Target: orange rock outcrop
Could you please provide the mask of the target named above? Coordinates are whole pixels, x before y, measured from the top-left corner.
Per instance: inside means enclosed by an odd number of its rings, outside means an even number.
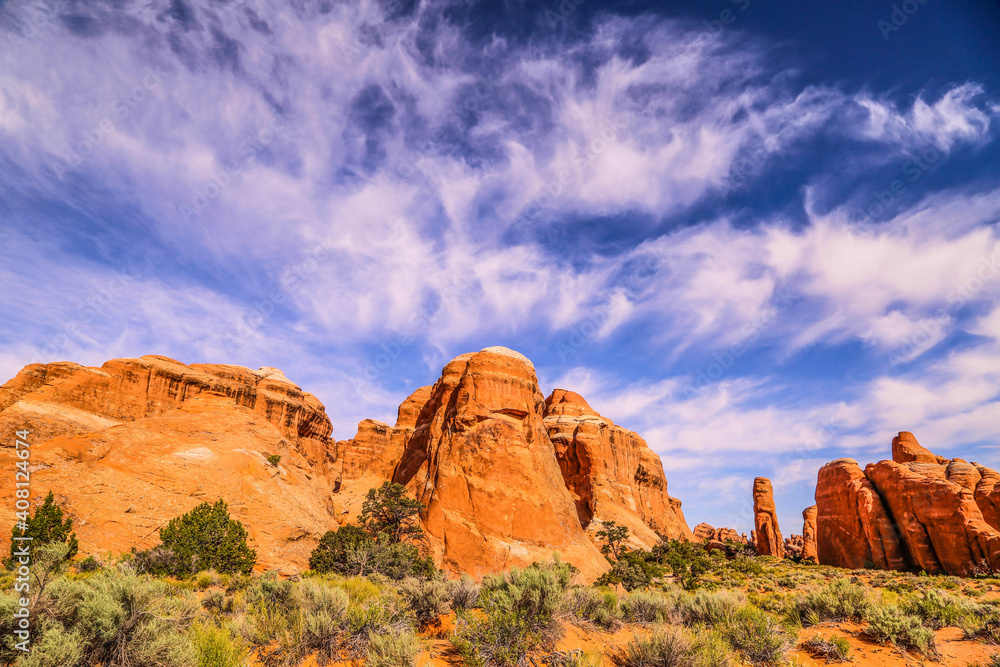
[[[579,568],[585,578],[593,578],[609,568],[607,562],[585,533],[578,517],[574,500],[564,483],[555,452],[544,425],[544,402],[531,361],[507,348],[495,347],[459,356],[446,365],[427,402],[395,472],[394,481],[408,486],[416,480],[416,498],[426,505],[422,523],[433,540],[437,557],[449,570],[480,574],[551,558],[554,551]]]
[[[697,525],[692,531],[694,536],[697,541],[713,540],[721,542],[731,541],[737,543],[746,544],[747,540],[746,536],[739,533],[735,530],[727,527],[715,528],[704,522]]]
[[[578,393],[556,388],[545,401],[544,426],[553,445],[565,485],[573,496],[581,525],[592,534],[601,528],[601,521],[613,521],[628,527],[634,545],[648,548],[659,542],[659,535],[674,539],[694,540],[694,536],[686,524],[679,501],[668,496],[667,482],[660,459],[636,433],[615,424],[595,411]]]
[[[931,574],[969,575],[977,568],[1000,569],[1000,532],[996,525],[996,506],[992,500],[998,476],[995,471],[957,459],[950,460],[935,455],[919,444],[911,432],[901,432],[893,441],[893,460],[869,464],[862,472],[853,459],[843,459],[827,464],[819,472],[816,494],[817,506],[817,546],[820,563],[856,569],[870,564],[883,569],[904,570],[923,570]]]
[[[693,540],[677,499],[669,496],[661,461],[639,436],[599,415],[578,395],[559,389],[544,401],[531,361],[506,348],[489,348],[451,360],[435,385],[417,389],[400,405],[395,426],[364,419],[351,440],[332,441],[332,426],[321,403],[274,369],[207,364],[186,365],[161,356],[111,360],[98,369],[70,363],[32,364],[0,388],[0,428],[31,430],[35,489],[52,489],[74,520],[83,552],[120,552],[155,545],[159,527],[203,501],[226,500],[234,517],[246,524],[260,567],[292,572],[304,570],[310,553],[324,531],[357,520],[367,492],[392,479],[427,506],[421,519],[436,559],[448,570],[478,575],[559,555],[591,580],[610,567],[594,542],[600,519],[628,525],[636,543],[650,547],[663,535]],[[0,458],[12,464],[14,449],[3,446]],[[0,530],[10,529],[9,519],[2,518]],[[12,502],[10,489],[0,495]]]
[[[261,568],[304,569],[311,549],[333,519],[329,490],[334,455],[329,436],[333,428],[318,400],[289,381],[278,370],[216,365],[186,365],[163,357],[149,356],[138,359],[115,359],[96,369],[71,363],[31,364],[0,389],[0,427],[5,431],[30,429],[32,486],[39,497],[51,489],[73,517],[83,553],[120,552],[154,545],[165,522],[202,502],[225,498],[234,517],[245,522]],[[0,447],[0,458],[11,467],[15,454],[11,446]],[[10,531],[9,519],[3,516],[0,530]],[[0,497],[14,504],[10,487]],[[276,454],[282,458],[275,466],[265,457]]]
[[[781,558],[785,556],[784,540],[780,532],[773,495],[773,489],[770,479],[759,477],[754,480],[753,490],[755,525],[755,543],[758,554]]]
[[[801,555],[804,560],[818,561],[817,547],[816,528],[817,513],[818,511],[817,506],[813,505],[803,511],[803,541]]]

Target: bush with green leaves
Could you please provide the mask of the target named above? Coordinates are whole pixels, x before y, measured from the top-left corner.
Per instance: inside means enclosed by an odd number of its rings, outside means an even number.
[[[363,576],[379,574],[397,581],[410,576],[431,577],[436,575],[437,571],[432,558],[422,556],[415,545],[392,541],[384,534],[378,539],[357,526],[347,525],[323,535],[310,557],[309,565],[311,570],[318,573],[334,573],[346,576]]]
[[[398,587],[400,593],[415,615],[419,624],[423,628],[437,624],[439,617],[451,611],[451,589],[446,581],[435,579],[426,579],[410,578],[401,582]]]
[[[27,518],[24,532],[16,526],[12,529],[9,559],[5,560],[7,568],[11,569],[15,564],[15,550],[25,544],[27,540],[13,539],[23,537],[31,538],[30,543],[32,550],[54,542],[66,543],[69,547],[67,552],[66,559],[72,559],[78,552],[78,541],[76,535],[72,531],[73,521],[71,517],[64,517],[64,511],[56,504],[53,492],[49,491],[44,499],[43,504],[37,507],[34,513]]]
[[[685,590],[692,590],[698,587],[702,578],[706,573],[724,567],[725,557],[720,554],[718,561],[705,551],[704,546],[699,543],[662,539],[660,543],[653,548],[652,555],[657,562],[668,567]]]
[[[412,667],[422,647],[420,641],[412,631],[407,630],[399,633],[389,633],[372,636],[369,641],[368,652],[365,663],[366,667]]]
[[[793,638],[777,619],[770,614],[751,605],[746,605],[737,611],[724,627],[722,631],[729,644],[742,655],[745,660],[753,665],[777,665],[784,659],[784,655],[793,643]]]
[[[602,553],[611,558],[618,560],[623,553],[629,550],[625,543],[628,539],[629,535],[629,530],[627,526],[620,525],[613,521],[601,521],[602,526],[596,533],[596,537],[604,543],[601,548]]]
[[[56,654],[64,667],[83,667],[99,664],[106,667],[186,667],[195,661],[192,645],[186,633],[196,616],[198,605],[189,594],[179,594],[166,583],[135,574],[125,568],[106,568],[92,577],[76,579],[58,578],[46,591],[47,600],[39,605],[45,616],[43,635],[33,652],[39,654],[38,660],[48,653]],[[66,655],[78,655],[74,662],[66,662]]]
[[[790,610],[803,625],[814,625],[824,621],[861,620],[870,605],[869,595],[862,586],[852,583],[848,579],[842,578],[834,581],[819,590],[803,594],[792,600]]]
[[[906,598],[903,604],[904,611],[920,618],[924,624],[933,629],[956,625],[961,618],[977,612],[976,606],[958,597],[936,589],[929,589],[921,593]]]
[[[468,610],[474,608],[478,602],[482,587],[467,575],[463,575],[460,579],[449,582],[449,594],[452,609],[459,611]]]
[[[634,590],[648,586],[664,575],[664,569],[657,561],[649,551],[635,550],[620,551],[618,559],[613,561],[611,570],[603,574],[595,583],[600,586],[620,585],[628,591]]]
[[[747,603],[746,597],[739,593],[725,590],[715,591],[698,590],[691,594],[679,596],[677,600],[677,609],[686,625],[706,624],[711,626],[724,625],[730,622]]]
[[[405,497],[406,490],[404,486],[396,483],[385,482],[380,488],[368,490],[359,519],[360,524],[371,537],[386,535],[392,543],[399,543],[411,540],[422,540],[425,534],[419,524],[419,513],[425,508],[419,501]]]
[[[638,637],[629,642],[626,647],[611,657],[616,667],[726,667],[733,663],[730,650],[715,632],[708,630],[703,630],[695,634],[686,629],[678,627],[667,627],[663,630],[648,637]]]
[[[387,589],[362,604],[352,605],[348,610],[345,632],[344,645],[349,655],[355,659],[370,653],[370,644],[375,638],[389,634],[398,636],[414,630],[416,617],[396,590]]]
[[[170,521],[159,533],[161,544],[147,551],[133,553],[133,559],[138,570],[153,574],[183,577],[210,569],[223,573],[250,573],[256,561],[256,552],[247,545],[247,530],[240,522],[229,517],[228,505],[220,498],[214,505],[207,502],[202,503],[187,513]]]
[[[276,454],[272,454],[265,457],[268,463],[273,466],[277,466],[282,459],[281,455]]]
[[[507,667],[521,664],[529,652],[552,644],[560,631],[555,615],[562,609],[564,596],[575,575],[574,567],[557,561],[549,564],[533,564],[526,568],[515,568],[509,571],[484,577],[480,598],[483,614],[460,613],[457,630],[450,640],[469,667]]]
[[[621,613],[618,596],[613,591],[581,586],[572,588],[567,592],[565,600],[565,610],[571,617],[583,622],[590,623],[605,630],[614,631],[621,626]]]
[[[923,626],[919,617],[908,614],[902,609],[893,605],[871,605],[864,618],[868,622],[865,632],[872,640],[880,643],[889,644],[915,650],[921,653],[932,655],[937,655],[934,634],[931,630]]]
[[[677,607],[676,600],[659,592],[651,591],[634,591],[620,599],[620,607],[623,620],[633,623],[654,623],[667,621],[676,615]]]
[[[211,623],[198,622],[193,626],[190,635],[196,654],[198,667],[245,667],[250,656],[250,649],[244,639],[228,625],[218,625]]]

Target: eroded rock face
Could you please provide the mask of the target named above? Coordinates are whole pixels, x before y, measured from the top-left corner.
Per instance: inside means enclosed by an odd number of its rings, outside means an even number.
[[[306,458],[324,474],[330,470],[336,456],[331,438],[332,425],[322,404],[311,394],[304,392],[276,369],[266,367],[256,371],[244,367],[213,364],[195,364],[188,366],[166,357],[150,355],[135,359],[116,359],[107,362],[99,369],[68,362],[29,365],[0,388],[0,427],[8,427],[28,420],[37,425],[36,437],[43,440],[53,436],[80,433],[157,415],[203,393],[226,396],[232,404],[247,407],[275,426],[285,438],[296,444]]]
[[[692,531],[696,541],[715,540],[721,542],[731,541],[737,543],[746,544],[748,541],[746,536],[740,534],[735,530],[727,527],[715,528],[709,524],[703,522],[695,527]]]
[[[819,509],[815,505],[808,508],[803,511],[803,542],[801,555],[804,560],[810,559],[814,561],[818,561],[816,530],[817,514]]]
[[[337,459],[335,469],[334,492],[338,492],[343,486],[359,478],[377,461],[382,457],[389,445],[391,436],[391,428],[385,423],[370,419],[366,419],[359,423],[354,439],[336,442],[336,453]]]
[[[634,545],[648,548],[659,542],[658,533],[672,539],[695,539],[680,511],[680,502],[667,494],[667,482],[660,459],[636,433],[616,425],[596,412],[578,393],[556,388],[545,401],[544,426],[553,445],[565,485],[573,496],[580,524],[592,534],[601,528],[601,521],[614,521],[629,528]]]
[[[758,554],[783,558],[785,553],[784,541],[779,528],[773,496],[773,489],[770,479],[759,477],[754,480],[753,492],[755,523],[755,542]]]
[[[553,552],[560,552],[564,560],[578,566],[586,578],[594,578],[609,567],[581,526],[575,502],[565,484],[543,421],[544,403],[531,362],[521,355],[505,348],[495,347],[457,357],[444,368],[441,378],[433,387],[393,477],[396,482],[410,486],[416,479],[416,497],[427,507],[422,520],[445,567],[452,570],[480,574],[551,559]]]
[[[846,458],[827,463],[819,472],[816,494],[817,512],[817,554],[820,563],[853,569],[860,569],[871,563],[880,569],[903,570],[909,566],[905,550],[895,526],[879,495],[855,460]]]
[[[237,366],[185,365],[163,357],[113,360],[96,369],[65,363],[30,365],[0,389],[0,428],[31,430],[33,483],[36,489],[53,490],[60,502],[72,515],[83,553],[122,552],[154,545],[164,524],[203,501],[227,500],[232,515],[243,522],[258,553],[258,568],[275,568],[289,573],[305,569],[310,551],[333,520],[329,478],[334,454],[328,437],[332,428],[321,404],[273,369],[252,370]],[[14,449],[1,447],[0,459],[12,466]],[[266,455],[281,455],[278,465],[267,463]],[[12,528],[6,516],[1,518],[0,531]],[[12,503],[10,488],[0,496]],[[275,511],[275,507],[296,508],[292,511]]]
[[[1000,475],[996,471],[981,465],[975,464],[980,475],[980,480],[975,489],[974,497],[986,522],[994,528],[1000,530]]]
[[[920,445],[910,432],[901,432],[893,441],[893,460],[868,465],[863,473],[851,458],[834,461],[820,469],[817,486],[817,548],[820,563],[856,569],[871,564],[883,569],[904,570],[924,570],[929,573],[968,576],[978,566],[994,568],[1000,563],[1000,531],[985,518],[996,520],[996,507],[991,500],[998,477],[994,471],[959,459],[949,460],[935,455]]]

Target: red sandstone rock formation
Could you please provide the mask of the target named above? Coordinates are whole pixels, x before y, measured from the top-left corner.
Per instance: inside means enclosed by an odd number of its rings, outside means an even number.
[[[203,501],[226,500],[233,516],[243,522],[258,553],[258,567],[295,571],[305,568],[311,548],[333,519],[328,476],[332,471],[333,447],[328,437],[332,428],[321,404],[274,369],[252,370],[238,366],[186,365],[163,357],[147,356],[140,359],[116,359],[96,369],[70,363],[36,364],[27,367],[0,389],[0,430],[30,429],[32,481],[39,499],[50,488],[73,517],[83,553],[118,552],[155,545],[159,527]],[[11,446],[0,447],[0,461],[12,468],[15,454]],[[0,517],[0,530],[10,531],[9,518]],[[281,455],[278,465],[268,464],[266,455]],[[12,488],[0,494],[12,506]]]
[[[380,459],[389,445],[391,434],[391,428],[386,424],[377,420],[366,419],[358,424],[357,432],[354,439],[336,442],[336,457],[334,485],[334,492],[340,491],[340,487],[361,477],[374,463]]]
[[[545,401],[544,426],[553,445],[565,484],[573,496],[581,525],[592,534],[601,528],[601,521],[614,521],[629,528],[634,545],[648,548],[659,542],[658,534],[673,539],[695,539],[680,511],[680,502],[667,494],[667,482],[659,456],[652,451],[641,437],[601,416],[577,393],[557,388]]]
[[[882,569],[906,570],[921,569],[933,574],[970,575],[975,567],[1000,568],[1000,531],[993,522],[997,521],[996,506],[993,502],[996,481],[1000,478],[993,470],[957,459],[949,460],[935,455],[920,445],[910,432],[901,432],[893,441],[893,460],[868,465],[863,473],[852,459],[842,459],[826,465],[820,471],[817,486],[817,547],[820,563],[852,568],[873,564]]]
[[[427,506],[422,518],[440,559],[448,569],[479,574],[551,558],[554,552],[560,552],[565,560],[580,568],[585,578],[594,578],[608,568],[607,562],[585,534],[578,517],[574,500],[564,483],[555,452],[543,422],[544,404],[531,361],[507,348],[495,347],[455,358],[444,369],[420,415],[420,419],[395,472],[394,481],[406,485],[421,478],[415,489],[417,498]]]
[[[985,521],[994,528],[1000,530],[1000,474],[993,470],[977,464],[972,464],[976,466],[981,478],[975,489],[974,497],[983,515]]]
[[[798,557],[802,555],[804,544],[804,539],[802,535],[793,534],[784,540],[785,557],[792,558]]]
[[[801,555],[804,560],[810,559],[814,561],[818,561],[816,534],[817,506],[813,505],[803,511],[803,541]]]
[[[735,543],[744,544],[748,542],[746,535],[742,535],[733,529],[724,527],[719,528],[715,528],[708,524],[703,522],[695,527],[692,532],[695,537],[698,541],[713,540],[722,542],[731,541]]]
[[[774,556],[780,558],[784,557],[784,543],[778,523],[771,482],[768,478],[759,477],[754,480],[753,492],[755,523],[755,542],[758,555]]]
[[[449,569],[477,574],[551,558],[556,551],[592,578],[609,567],[589,536],[599,528],[596,518],[627,524],[639,545],[652,546],[657,533],[692,540],[678,500],[669,496],[660,460],[637,435],[598,415],[577,395],[559,389],[544,403],[530,362],[506,348],[491,348],[453,359],[434,386],[420,388],[401,404],[395,426],[362,420],[353,439],[334,442],[323,406],[276,370],[209,364],[186,365],[161,357],[111,360],[99,369],[64,363],[29,366],[0,389],[0,428],[31,428],[36,481],[55,492],[74,517],[84,552],[151,547],[159,527],[203,500],[226,499],[234,516],[244,522],[260,555],[259,566],[293,572],[303,569],[319,535],[335,525],[356,521],[367,492],[389,480],[397,481],[428,506],[423,519],[439,561]],[[716,539],[738,538],[733,530],[718,529]],[[266,462],[270,453],[282,456],[277,466]],[[14,456],[10,448],[0,448],[0,458]]]
[[[820,469],[816,492],[817,514],[817,550],[819,563],[859,570],[870,563],[881,569],[903,570],[909,567],[905,549],[880,496],[854,460],[845,458],[830,462]]]

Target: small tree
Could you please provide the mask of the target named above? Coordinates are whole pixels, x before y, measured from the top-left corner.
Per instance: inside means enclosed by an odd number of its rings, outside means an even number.
[[[281,455],[275,454],[271,454],[266,457],[266,461],[273,466],[277,466],[281,459]]]
[[[309,569],[323,573],[328,572],[347,573],[352,560],[352,553],[364,547],[373,540],[368,533],[356,525],[346,525],[335,531],[329,531],[322,536],[318,545],[311,555],[309,562]]]
[[[213,568],[222,573],[250,573],[256,561],[256,552],[247,545],[247,531],[239,521],[230,518],[227,504],[220,498],[213,506],[205,501],[183,516],[171,520],[159,533],[163,548],[168,549],[177,557],[173,574],[181,576]]]
[[[596,536],[606,542],[602,547],[601,551],[606,555],[612,554],[614,559],[618,560],[622,554],[628,551],[627,545],[623,544],[629,537],[629,530],[627,526],[619,525],[613,521],[602,521],[602,528],[596,532]]]
[[[380,488],[369,490],[362,507],[362,512],[359,518],[362,527],[373,537],[379,540],[381,535],[386,535],[391,542],[399,543],[409,539],[421,540],[425,537],[417,518],[424,507],[419,501],[405,497],[405,487],[397,483],[385,482]]]
[[[422,557],[417,547],[411,544],[391,542],[387,539],[376,540],[364,530],[355,525],[346,525],[336,530],[325,533],[309,559],[310,569],[321,573],[332,572],[349,576],[361,576],[378,573],[397,581],[408,576],[431,577],[437,572],[431,557]]]
[[[8,561],[8,568],[14,561],[14,550],[25,544],[29,544],[32,551],[54,542],[66,543],[69,547],[66,551],[66,560],[72,559],[78,553],[78,541],[76,535],[72,531],[73,519],[67,516],[64,520],[63,510],[55,503],[53,491],[49,491],[42,504],[25,522],[26,528],[23,532],[16,524],[11,533],[10,559]],[[13,539],[13,537],[32,537],[31,541]]]

